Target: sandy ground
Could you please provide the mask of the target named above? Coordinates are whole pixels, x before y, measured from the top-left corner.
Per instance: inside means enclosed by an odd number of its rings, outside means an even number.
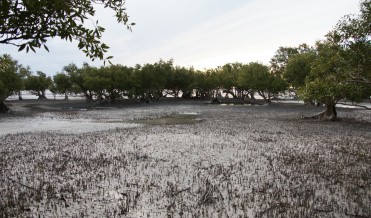
[[[166,100],[152,103],[128,102],[123,105],[109,105],[87,104],[81,101],[45,101],[28,100],[21,102],[15,101],[9,102],[12,113],[0,116],[0,212],[1,216],[50,217],[246,217],[371,217],[371,111],[346,108],[338,108],[339,122],[326,122],[314,120],[301,120],[300,116],[318,113],[322,108],[293,104],[275,104],[268,106],[211,105],[201,101]]]

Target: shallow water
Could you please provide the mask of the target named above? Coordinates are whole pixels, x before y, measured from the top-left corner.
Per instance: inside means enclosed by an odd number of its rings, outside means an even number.
[[[28,118],[8,118],[0,120],[0,136],[8,134],[25,133],[29,132],[32,133],[50,131],[61,133],[73,134],[77,134],[91,132],[113,129],[120,128],[131,128],[135,127],[140,126],[140,124],[130,123],[123,123],[101,122],[97,122],[93,120],[83,119],[63,119],[56,117],[42,117],[38,117]]]
[[[155,125],[177,125],[190,124],[194,124],[202,121],[201,120],[196,114],[175,114],[173,115],[172,115],[164,117],[152,119],[146,119],[134,120],[129,123],[133,123],[142,124]]]

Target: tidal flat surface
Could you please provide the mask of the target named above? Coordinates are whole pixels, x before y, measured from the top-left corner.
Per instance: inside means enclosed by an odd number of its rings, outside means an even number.
[[[202,217],[371,217],[371,112],[364,110],[341,108],[337,114],[343,119],[335,122],[299,119],[304,115],[313,114],[323,109],[296,104],[274,104],[270,106],[231,106],[209,105],[199,101],[181,101],[159,102],[118,107],[97,107],[74,102],[61,103],[32,101],[24,103],[11,102],[12,114],[0,116],[0,216],[8,217]]]

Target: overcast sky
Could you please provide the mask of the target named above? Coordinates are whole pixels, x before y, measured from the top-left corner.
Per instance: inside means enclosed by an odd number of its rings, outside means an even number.
[[[316,40],[323,39],[325,34],[330,31],[340,18],[347,14],[358,13],[359,7],[359,0],[155,0],[127,0],[126,3],[130,21],[136,23],[131,33],[121,24],[117,24],[112,12],[99,8],[96,17],[101,25],[107,28],[102,39],[111,47],[108,54],[114,56],[113,63],[131,66],[137,64],[154,63],[161,58],[165,60],[173,58],[176,65],[189,67],[193,66],[197,69],[211,68],[236,61],[246,63],[257,61],[267,64],[279,46],[297,46],[302,43],[313,45]],[[50,75],[61,72],[62,68],[70,63],[74,63],[81,67],[83,61],[98,67],[104,64],[99,61],[91,62],[77,47],[77,43],[66,42],[56,38],[48,40],[49,53],[42,49],[34,53],[17,52],[18,48],[8,45],[0,45],[0,53],[7,53],[24,65],[30,66],[32,71],[42,71]]]

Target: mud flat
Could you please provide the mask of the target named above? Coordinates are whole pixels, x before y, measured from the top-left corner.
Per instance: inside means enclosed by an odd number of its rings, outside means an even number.
[[[7,217],[219,217],[371,217],[371,111],[348,108],[339,108],[340,121],[330,122],[311,120],[301,120],[300,116],[316,113],[322,109],[296,104],[274,104],[270,106],[230,106],[210,105],[200,101],[174,101],[108,106],[87,105],[82,102],[44,102],[30,101],[22,103],[11,102],[12,114],[0,116],[0,217]]]

